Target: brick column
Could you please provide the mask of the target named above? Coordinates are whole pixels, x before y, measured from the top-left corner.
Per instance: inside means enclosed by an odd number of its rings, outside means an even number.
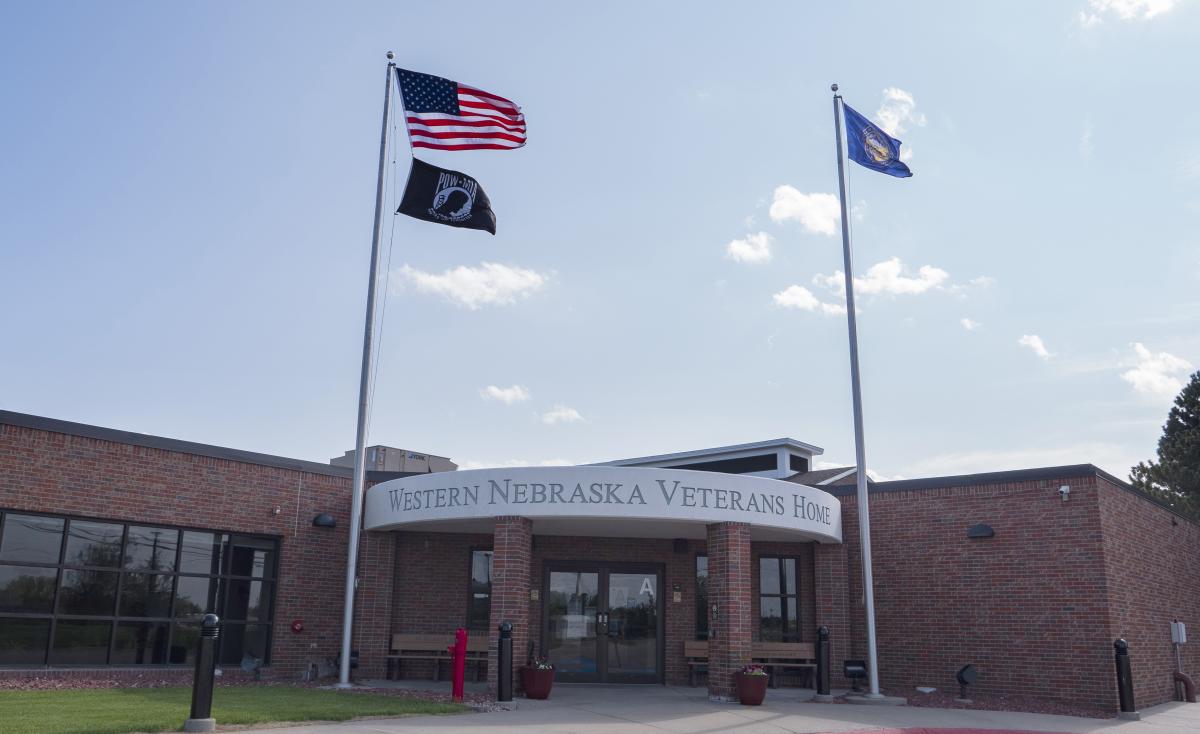
[[[816,625],[829,627],[830,641],[831,684],[835,687],[846,687],[850,684],[842,675],[842,661],[849,657],[852,646],[850,636],[849,584],[847,550],[844,544],[819,544],[814,544],[814,572]]]
[[[751,549],[749,524],[736,522],[723,522],[707,526],[710,621],[712,604],[717,606],[718,614],[715,624],[710,625],[708,690],[710,701],[736,701],[736,692],[734,674],[750,662],[753,621],[751,617]]]
[[[354,672],[355,678],[384,678],[392,628],[392,617],[394,605],[393,588],[395,573],[395,535],[391,532],[368,532],[361,533],[358,574],[361,581],[357,589],[352,648],[359,651],[359,668]]]
[[[497,686],[499,625],[504,621],[513,623],[513,690],[519,690],[519,678],[516,672],[525,662],[528,640],[534,638],[530,629],[530,598],[532,555],[532,521],[528,518],[513,516],[495,517],[493,551],[489,643],[488,680],[489,690],[495,692]]]

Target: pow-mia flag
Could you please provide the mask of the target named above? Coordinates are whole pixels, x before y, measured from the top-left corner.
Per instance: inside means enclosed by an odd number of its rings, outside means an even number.
[[[487,196],[475,179],[458,171],[442,169],[424,162],[414,157],[410,174],[398,212],[422,220],[458,227],[488,231],[494,235],[496,231],[496,218]]]

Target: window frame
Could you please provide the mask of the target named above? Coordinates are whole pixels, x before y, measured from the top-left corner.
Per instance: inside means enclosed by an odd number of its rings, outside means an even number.
[[[119,520],[100,517],[0,508],[0,543],[9,516],[42,517],[63,520],[56,563],[2,561],[0,565],[17,568],[55,569],[55,585],[49,612],[1,612],[0,619],[48,620],[47,638],[38,663],[0,663],[0,670],[28,667],[128,667],[145,668],[188,667],[192,662],[171,663],[170,654],[179,627],[198,626],[199,620],[175,615],[180,577],[205,578],[217,584],[216,594],[210,592],[214,611],[225,612],[230,602],[228,592],[232,581],[256,581],[269,587],[258,598],[269,604],[269,613],[262,619],[227,620],[223,614],[218,661],[224,657],[226,640],[233,640],[236,633],[240,642],[248,626],[258,626],[265,629],[264,665],[270,665],[283,539],[277,535],[250,533],[139,520]],[[113,607],[107,614],[95,615],[60,613],[59,607],[63,594],[66,571],[86,571],[117,574]],[[122,526],[117,566],[105,567],[67,562],[66,554],[73,522],[104,523]],[[60,620],[109,624],[108,639],[103,662],[51,662]],[[173,532],[175,537],[174,561],[171,572],[160,572],[135,567],[125,568],[130,532],[132,527],[144,527]],[[118,633],[123,623],[166,625],[166,659],[160,663],[130,663],[112,662],[117,651]],[[165,614],[157,616],[136,616],[121,614],[122,595],[127,576],[165,576],[169,581],[169,597]],[[201,533],[217,537],[221,553],[220,564],[216,571],[205,574],[182,572],[181,565],[185,532]],[[240,540],[269,543],[270,559],[263,567],[261,576],[254,576],[253,565],[249,575],[232,573],[233,549]]]
[[[801,559],[798,555],[765,553],[757,556],[756,567],[758,588],[758,635],[760,641],[781,642],[801,642],[800,576]],[[765,640],[763,636],[764,631],[763,622],[762,603],[764,598],[778,599],[780,604],[781,620],[780,636],[778,640]],[[761,584],[762,564],[763,560],[775,560],[779,578],[779,592],[764,592]],[[795,629],[789,630],[787,611],[787,603],[789,599],[794,601],[796,610]],[[786,583],[786,560],[793,560],[793,575],[790,585]],[[784,589],[791,589],[790,593],[786,593]]]
[[[464,628],[470,632],[490,632],[490,613],[493,596],[494,550],[493,546],[472,546],[468,549],[467,560],[467,575],[465,621]],[[483,623],[483,627],[473,625],[472,612],[474,596],[474,557],[476,553],[487,553],[492,555],[489,561],[488,600],[489,619]]]
[[[709,602],[708,581],[710,577],[708,565],[708,554],[704,552],[698,552],[694,554],[693,569],[693,581],[695,588],[695,616],[693,634],[695,640],[710,640],[711,633],[709,613],[710,606]],[[700,585],[699,562],[702,557],[705,561],[705,582],[704,593],[701,594]],[[703,619],[703,632],[700,628]]]

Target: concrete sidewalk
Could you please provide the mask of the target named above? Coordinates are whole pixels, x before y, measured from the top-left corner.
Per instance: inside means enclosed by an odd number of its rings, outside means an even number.
[[[781,688],[770,692],[761,708],[708,702],[704,689],[655,686],[575,686],[558,684],[549,701],[514,700],[511,710],[450,716],[426,716],[311,725],[267,730],[277,734],[393,734],[423,732],[497,734],[521,733],[634,734],[652,733],[705,734],[730,731],[738,734],[836,732],[883,728],[942,728],[995,729],[1050,732],[1104,732],[1108,734],[1195,734],[1200,731],[1200,704],[1164,704],[1142,712],[1143,720],[1093,719],[1025,713],[807,703],[800,700],[812,692]]]

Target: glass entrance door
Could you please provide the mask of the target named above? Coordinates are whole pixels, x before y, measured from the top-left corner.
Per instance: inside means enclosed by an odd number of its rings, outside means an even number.
[[[543,650],[557,671],[556,678],[566,682],[610,682],[653,683],[662,681],[662,626],[661,571],[655,565],[617,564],[547,563],[543,616]]]
[[[594,571],[549,571],[546,596],[546,609],[545,654],[556,669],[556,676],[564,680],[599,681],[599,647],[597,643],[597,626],[599,619],[599,573]]]

